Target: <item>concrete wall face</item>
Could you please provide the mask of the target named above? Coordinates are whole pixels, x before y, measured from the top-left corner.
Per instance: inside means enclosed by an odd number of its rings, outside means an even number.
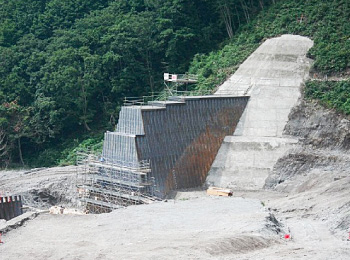
[[[298,99],[301,95],[300,90],[301,85],[308,77],[311,64],[310,60],[306,58],[306,53],[312,47],[313,43],[309,38],[293,35],[282,35],[284,36],[266,40],[239,68],[224,84],[220,86],[216,94],[223,94],[244,93],[250,96],[249,104],[240,121],[234,135],[250,136],[277,137],[282,137],[284,128],[288,120],[288,116],[293,106],[297,103]]]
[[[104,138],[104,142],[102,156],[106,161],[106,162],[121,165],[128,167],[132,167],[136,168],[139,164],[136,147],[136,136],[123,133],[115,132],[106,132]]]
[[[225,136],[233,132],[248,101],[248,97],[238,97],[209,96],[205,97],[185,97],[179,102],[170,102],[164,107],[134,107],[133,115],[138,114],[137,119],[141,118],[141,123],[136,124],[139,130],[143,128],[144,134],[138,134],[142,131],[129,130],[127,135],[117,132],[106,132],[103,153],[105,159],[112,162],[118,163],[124,160],[128,164],[143,160],[149,160],[151,164],[152,175],[155,179],[158,196],[162,197],[169,191],[174,189],[196,187],[202,185],[220,146]],[[119,119],[117,131],[122,131],[124,125],[131,124],[127,117],[123,116]],[[128,147],[134,145],[134,148]],[[123,151],[128,148],[127,152]]]
[[[141,111],[141,109],[137,106],[123,106],[121,109],[119,116],[119,120],[116,128],[116,132],[129,134],[136,135],[143,135],[144,133]]]

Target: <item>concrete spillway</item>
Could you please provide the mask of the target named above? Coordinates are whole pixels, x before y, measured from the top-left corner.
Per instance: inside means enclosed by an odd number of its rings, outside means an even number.
[[[172,100],[164,101],[155,101],[149,104],[141,106],[124,106],[121,111],[117,127],[115,132],[106,132],[102,156],[106,162],[125,167],[138,168],[141,161],[150,161],[151,175],[154,179],[156,187],[156,196],[162,197],[173,189],[196,187],[201,185],[205,182],[207,174],[225,136],[234,131],[248,101],[249,97],[238,97],[218,95],[214,96],[188,97],[172,97]],[[122,174],[126,177],[130,174],[126,172]]]
[[[304,81],[308,78],[311,61],[306,58],[306,54],[313,44],[311,40],[305,37],[290,35],[283,36],[265,41],[239,68],[224,84],[220,86],[216,94],[228,94],[232,93],[251,96],[248,104],[232,136],[226,136],[207,177],[207,184],[222,187],[228,187],[236,189],[258,189],[262,188],[268,175],[277,161],[297,140],[283,136],[283,131],[288,119],[289,113],[298,100],[301,94],[300,89]]]

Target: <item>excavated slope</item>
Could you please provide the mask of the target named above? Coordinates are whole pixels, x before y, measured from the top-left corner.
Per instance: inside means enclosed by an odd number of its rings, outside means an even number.
[[[296,137],[300,140],[296,146],[278,160],[271,175],[267,178],[265,188],[289,194],[289,202],[284,204],[284,208],[288,207],[289,212],[293,210],[300,213],[304,218],[310,218],[323,221],[332,232],[340,235],[343,239],[349,231],[350,225],[350,157],[349,153],[350,143],[350,120],[336,112],[325,109],[318,105],[313,103],[302,101],[299,105],[295,107],[290,115],[290,120],[286,127],[285,132]]]

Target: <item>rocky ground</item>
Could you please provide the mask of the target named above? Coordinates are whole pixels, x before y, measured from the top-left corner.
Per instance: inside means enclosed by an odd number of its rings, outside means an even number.
[[[134,206],[99,215],[52,215],[43,212],[36,218],[26,222],[21,226],[4,234],[0,250],[1,259],[179,259],[332,259],[350,259],[350,241],[348,241],[350,228],[350,159],[349,155],[350,123],[348,119],[332,111],[323,109],[316,104],[303,102],[292,111],[285,133],[300,138],[300,143],[278,161],[271,176],[267,179],[264,191],[234,191],[234,197],[210,197],[202,190],[183,191],[175,193],[173,199],[148,205]],[[76,169],[72,167],[13,172],[0,172],[0,191],[26,194],[28,204],[47,208],[52,204],[73,205],[76,179]],[[283,237],[287,234],[291,235],[290,240]]]

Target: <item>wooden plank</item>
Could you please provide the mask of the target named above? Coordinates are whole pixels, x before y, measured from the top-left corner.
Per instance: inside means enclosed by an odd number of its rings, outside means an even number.
[[[216,187],[211,187],[207,189],[207,193],[208,195],[221,196],[232,196],[233,192],[231,191],[233,190],[227,189]]]

